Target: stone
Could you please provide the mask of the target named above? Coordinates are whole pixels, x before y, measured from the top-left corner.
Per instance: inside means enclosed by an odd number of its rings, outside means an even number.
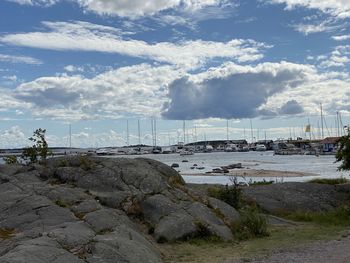
[[[177,212],[179,213],[174,213],[167,216],[161,219],[159,223],[155,226],[154,233],[155,238],[157,242],[169,242],[179,240],[185,240],[192,237],[196,236],[198,230],[193,217],[188,214],[184,212]]]
[[[4,255],[0,257],[0,262],[5,263],[44,263],[48,262],[53,263],[83,263],[84,261],[75,256],[64,249],[55,241],[47,237],[42,237],[36,239],[23,241],[19,243],[16,247]]]
[[[69,249],[72,249],[77,247],[81,247],[88,244],[95,236],[95,232],[88,227],[89,226],[82,222],[74,222],[70,223],[65,223],[54,229],[49,232],[48,235],[51,238],[57,241],[61,245]]]
[[[113,232],[103,235],[98,235],[94,240],[93,244],[91,248],[92,255],[87,258],[87,261],[91,263],[104,262],[104,263],[125,262],[129,262],[158,263],[162,262],[160,253],[155,249],[153,245],[140,234],[134,230],[129,228],[125,225],[121,225],[116,228]]]

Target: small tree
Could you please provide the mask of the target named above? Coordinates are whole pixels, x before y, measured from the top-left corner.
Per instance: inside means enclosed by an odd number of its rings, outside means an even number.
[[[342,137],[341,138],[339,142],[339,148],[336,154],[336,162],[342,162],[340,166],[339,165],[338,170],[350,170],[350,134],[347,135]]]
[[[47,157],[50,152],[45,137],[46,129],[42,129],[40,128],[36,130],[35,130],[32,137],[28,139],[34,143],[34,145],[33,146],[25,148],[22,153],[22,158],[25,160],[29,160],[30,163],[36,163],[40,157],[42,161],[46,160]]]

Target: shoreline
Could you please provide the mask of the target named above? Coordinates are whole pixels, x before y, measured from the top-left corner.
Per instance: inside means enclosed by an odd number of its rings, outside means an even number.
[[[283,171],[274,170],[254,169],[235,169],[229,171],[231,172],[227,173],[179,173],[183,176],[229,176],[250,177],[262,177],[260,178],[269,177],[274,177],[278,178],[283,177],[297,177],[316,176],[320,176],[319,174],[303,172]]]

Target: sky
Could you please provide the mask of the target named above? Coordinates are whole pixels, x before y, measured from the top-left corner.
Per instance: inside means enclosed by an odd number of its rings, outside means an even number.
[[[321,134],[320,127],[324,125],[324,136],[341,135],[341,127],[350,123],[350,1],[346,0],[93,0],[0,0],[0,148],[28,146],[28,138],[37,127],[46,128],[49,146],[69,146],[69,124],[72,131],[72,146],[77,147],[119,146],[138,143],[138,121],[141,129],[141,143],[152,145],[151,120],[156,119],[157,145],[166,145],[184,141],[226,139],[244,139],[249,140],[306,137],[318,138]],[[310,122],[312,134],[305,134],[304,128]],[[319,118],[322,104],[324,123]],[[186,136],[182,135],[184,119],[186,127]],[[335,121],[338,111],[341,121]],[[127,122],[129,133],[127,140]]]

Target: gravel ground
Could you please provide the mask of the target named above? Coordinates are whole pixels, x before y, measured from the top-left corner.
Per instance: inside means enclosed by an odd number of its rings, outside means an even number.
[[[316,242],[306,246],[289,249],[281,251],[277,251],[273,254],[267,257],[262,258],[258,258],[251,260],[240,260],[242,261],[227,260],[222,263],[239,263],[243,262],[260,263],[350,263],[350,235],[341,239],[324,242]]]

